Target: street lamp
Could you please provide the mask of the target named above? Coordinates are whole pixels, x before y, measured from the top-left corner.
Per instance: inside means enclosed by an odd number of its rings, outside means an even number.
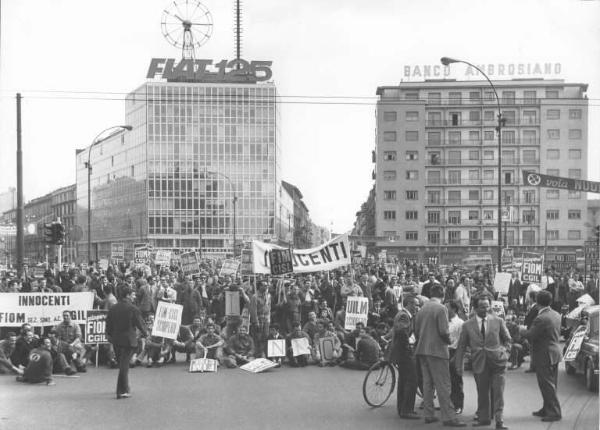
[[[502,158],[501,130],[505,123],[505,119],[502,118],[502,115],[499,97],[495,87],[487,75],[478,67],[466,61],[447,57],[442,57],[440,61],[445,66],[454,63],[464,63],[474,68],[486,78],[494,93],[497,103],[498,112],[497,116],[498,124],[496,128],[498,139],[498,188],[497,209],[498,247],[497,254],[498,260],[498,266],[500,269],[502,250]]]
[[[206,175],[212,174],[220,176],[226,179],[229,183],[231,189],[233,193],[233,256],[236,257],[236,243],[237,245],[236,236],[236,207],[237,197],[234,185],[230,178],[226,175],[220,172],[214,171],[206,171]],[[200,223],[199,225],[200,229],[201,227]],[[202,245],[200,242],[200,247]]]
[[[92,148],[99,143],[123,131],[131,131],[133,127],[130,125],[118,125],[109,127],[100,132],[93,140],[88,150],[88,159],[84,166],[87,168],[87,189],[88,229],[88,244],[87,248],[88,252],[88,261],[91,261],[91,240],[92,235],[91,224],[91,175],[92,169],[90,156]],[[111,133],[102,138],[108,131],[112,131]]]

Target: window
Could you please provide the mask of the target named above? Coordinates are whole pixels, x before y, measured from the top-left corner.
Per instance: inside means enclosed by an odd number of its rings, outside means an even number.
[[[384,216],[384,220],[395,220],[396,218],[396,211],[390,210],[388,210],[383,212]]]
[[[461,164],[461,151],[449,151],[448,154],[448,160],[449,164]]]
[[[461,192],[459,191],[448,191],[448,202],[451,204],[456,204],[460,203],[461,196]]]
[[[555,139],[560,139],[560,130],[558,129],[547,129],[548,139],[557,140]]]
[[[472,143],[479,144],[480,142],[480,132],[478,131],[469,131],[469,141]]]
[[[580,199],[581,197],[581,192],[579,191],[570,191],[572,190],[568,191],[568,199]]]
[[[480,103],[481,99],[481,95],[480,92],[476,91],[472,92],[469,92],[469,99],[471,103],[476,104]]]
[[[405,234],[406,241],[407,240],[415,241],[418,240],[418,232],[416,231],[407,231]]]
[[[429,211],[428,214],[428,223],[431,224],[439,224],[440,222],[440,212],[438,211]]]
[[[428,191],[428,202],[430,203],[439,204],[441,201],[441,192],[439,191]]]
[[[395,170],[388,170],[383,172],[383,179],[386,180],[396,180],[397,174]]]
[[[480,174],[479,170],[469,170],[469,180],[473,182],[481,180],[480,179]]]
[[[125,135],[123,134],[121,134],[120,139],[122,145],[126,144],[125,143]]]
[[[469,121],[474,122],[480,122],[481,118],[480,113],[480,111],[469,111]]]
[[[483,197],[484,200],[493,200],[494,198],[494,191],[492,190],[484,190]]]
[[[523,156],[522,158],[525,163],[536,163],[537,161],[537,152],[534,150],[523,150]]]
[[[568,154],[568,158],[571,159],[581,159],[581,150],[579,149],[569,149]]]
[[[526,144],[536,144],[537,142],[537,134],[535,130],[524,130],[523,133],[523,143]]]
[[[397,135],[395,131],[385,131],[383,134],[383,140],[386,142],[395,142],[397,139]]]
[[[502,103],[505,104],[514,104],[515,102],[515,92],[513,91],[502,91]]]
[[[535,223],[535,211],[533,210],[523,210],[522,213],[522,222],[525,224],[531,224]]]
[[[481,241],[480,240],[479,235],[479,231],[475,230],[471,231],[469,231],[469,244],[472,245],[479,245]]]
[[[384,121],[389,122],[398,120],[397,119],[397,112],[393,111],[385,111],[384,114]]]
[[[536,103],[536,91],[524,91],[524,103],[533,104],[531,103]]]
[[[514,164],[515,162],[515,152],[514,150],[510,150],[508,151],[502,151],[502,159],[505,165],[506,164]]]
[[[469,160],[473,160],[475,161],[479,160],[480,154],[481,153],[477,150],[472,150],[468,152],[468,154]]]
[[[419,98],[419,96],[417,92],[408,92],[406,93],[405,94],[405,100],[418,100]]]
[[[405,140],[409,142],[413,142],[418,141],[418,131],[406,131],[405,134]]]
[[[428,121],[428,125],[437,126],[438,126],[442,125],[441,112],[428,112],[427,121]]]
[[[448,173],[448,183],[457,185],[461,184],[461,171],[459,170],[450,170]]]
[[[568,233],[568,239],[571,240],[580,240],[581,238],[581,231],[579,230],[569,230]]]
[[[581,179],[581,169],[568,169],[568,177],[574,179]]]
[[[483,219],[486,220],[493,220],[494,218],[494,211],[492,210],[484,210],[483,213]]]
[[[568,219],[571,220],[580,220],[581,218],[581,210],[568,210]]]
[[[440,171],[429,171],[428,174],[427,179],[428,184],[440,184],[441,182],[441,180]]]
[[[427,136],[429,145],[438,146],[441,144],[441,133],[439,132],[428,132]]]
[[[419,112],[417,111],[407,111],[406,114],[406,121],[418,121],[419,119]]]
[[[384,191],[384,200],[396,200],[396,191],[394,190],[388,190]]]
[[[558,90],[546,90],[545,97],[548,99],[557,99],[559,94],[558,95]]]
[[[449,95],[449,104],[461,104],[462,94],[459,92],[450,92]]]
[[[451,244],[460,244],[460,231],[448,231],[448,243]]]
[[[551,120],[556,120],[560,119],[560,110],[558,109],[550,109],[546,111],[546,119]]]
[[[384,230],[383,235],[389,238],[394,238],[397,234],[397,232],[395,231],[385,231]]]
[[[135,166],[133,165],[131,165],[130,170],[130,176],[133,177],[135,176]]]
[[[578,140],[582,138],[582,133],[581,129],[569,129],[568,134],[569,139],[571,139]]]
[[[528,111],[530,110],[527,110],[523,112],[523,124],[536,124],[537,122],[537,112],[534,110]]]
[[[582,110],[580,109],[569,109],[569,119],[581,119],[582,117]]]
[[[515,191],[513,190],[507,190],[503,189],[502,192],[502,201],[506,204],[512,204],[514,201],[515,195]]]
[[[535,231],[533,230],[526,230],[522,232],[522,240],[524,245],[535,245]]]
[[[405,157],[407,161],[413,161],[418,160],[418,151],[406,151],[406,157]]]
[[[459,211],[449,211],[448,214],[448,223],[451,224],[457,224],[457,225],[461,223],[461,212]]]
[[[472,201],[478,201],[480,195],[479,190],[469,190],[468,198]]]
[[[494,131],[486,131],[488,130],[484,131],[484,140],[487,141],[493,141],[495,136]]]
[[[559,199],[559,190],[549,189],[551,190],[546,190],[546,198],[549,199]]]
[[[483,159],[486,160],[494,160],[494,151],[490,150],[487,150],[483,152]]]
[[[484,121],[488,122],[495,121],[496,119],[496,113],[493,111],[484,111]]]
[[[494,239],[493,231],[491,230],[484,230],[483,233],[483,239],[488,241]]]
[[[406,179],[409,180],[418,180],[418,173],[420,173],[416,170],[410,170],[406,171]]]
[[[505,119],[507,125],[514,124],[516,124],[516,112],[514,111],[506,111],[502,112],[502,114],[503,119]]]
[[[554,176],[559,176],[560,170],[558,169],[547,169],[546,173],[549,175]]]
[[[384,161],[395,161],[396,159],[396,151],[384,151]]]
[[[440,232],[438,231],[429,231],[427,232],[428,238],[428,243],[431,244],[439,244],[440,242]]]
[[[494,92],[492,91],[485,91],[484,93],[484,97],[485,101],[492,102],[496,102],[496,97]]]
[[[450,116],[451,124],[452,126],[456,126],[461,125],[461,113],[459,112],[450,112]]]
[[[531,190],[528,190],[523,192],[523,199],[526,204],[530,204],[535,203],[536,200],[535,197],[536,196],[535,191]]]
[[[418,200],[418,191],[408,190],[410,191],[406,191],[406,200]]]
[[[430,92],[432,93],[428,93],[428,104],[437,105],[441,104],[441,93],[437,92]]]
[[[459,131],[451,131],[453,132],[449,132],[449,144],[454,145],[460,145],[461,141],[461,132]]]
[[[516,134],[514,130],[506,130],[502,132],[502,142],[506,144],[515,144],[516,142]]]
[[[111,167],[114,167],[114,156],[111,156]]]
[[[418,211],[410,210],[412,211],[406,211],[405,214],[405,219],[408,220],[417,220],[418,218]]]
[[[437,152],[429,152],[428,155],[430,162],[433,165],[440,165],[441,163],[441,161],[440,152],[435,151]]]
[[[468,214],[469,218],[469,220],[478,220],[479,218],[479,211],[475,210],[470,210]]]
[[[494,179],[494,170],[484,170],[484,180],[485,180],[489,181]]]
[[[548,149],[547,152],[547,159],[552,160],[558,160],[560,157],[560,150],[556,149]]]

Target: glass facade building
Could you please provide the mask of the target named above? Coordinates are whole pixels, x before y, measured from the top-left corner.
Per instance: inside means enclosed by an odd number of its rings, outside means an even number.
[[[85,166],[89,150],[91,163],[92,258],[106,258],[110,256],[110,243],[115,242],[125,243],[126,257],[131,256],[133,243],[148,243],[158,248],[200,249],[204,255],[224,256],[233,252],[234,221],[237,243],[257,239],[274,242],[283,241],[289,229],[288,217],[293,211],[293,203],[281,185],[279,119],[276,88],[272,83],[258,84],[217,84],[157,82],[152,81],[144,84],[126,96],[125,123],[133,127],[132,131],[115,134],[94,146],[77,152],[77,184],[78,222],[84,232],[79,255],[87,255],[87,170]]]

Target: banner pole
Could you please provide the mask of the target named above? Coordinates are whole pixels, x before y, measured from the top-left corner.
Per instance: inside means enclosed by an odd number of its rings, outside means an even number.
[[[96,352],[95,367],[98,368],[98,364],[99,350],[99,343],[96,343]]]

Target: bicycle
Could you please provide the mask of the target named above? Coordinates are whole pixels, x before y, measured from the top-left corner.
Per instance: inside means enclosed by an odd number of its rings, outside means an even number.
[[[397,365],[383,358],[371,366],[368,371],[363,382],[363,396],[367,404],[372,407],[376,408],[384,405],[391,395],[396,385],[396,377]],[[422,398],[422,394],[419,387],[417,387],[417,395]]]

